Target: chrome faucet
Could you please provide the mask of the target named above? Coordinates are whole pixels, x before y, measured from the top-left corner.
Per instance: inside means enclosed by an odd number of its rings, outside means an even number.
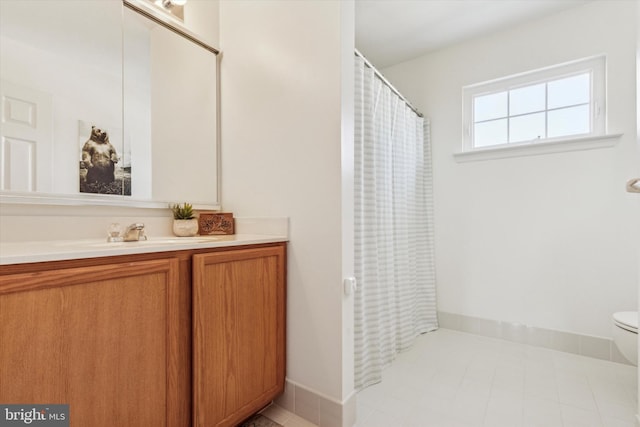
[[[127,227],[122,236],[123,241],[127,242],[136,241],[147,240],[147,236],[144,233],[145,227],[143,223],[133,223]]]

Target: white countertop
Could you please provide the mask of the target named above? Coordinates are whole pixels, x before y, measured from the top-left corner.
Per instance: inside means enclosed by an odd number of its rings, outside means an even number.
[[[0,265],[21,264],[28,263],[113,256],[135,254],[224,247],[281,242],[288,241],[287,236],[254,234],[236,234],[234,235],[200,236],[190,237],[159,236],[153,237],[149,236],[147,241],[135,242],[117,242],[109,243],[104,239],[63,240],[47,241],[15,242],[0,243]]]

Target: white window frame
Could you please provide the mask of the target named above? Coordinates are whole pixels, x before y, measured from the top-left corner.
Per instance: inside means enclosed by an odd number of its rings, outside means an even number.
[[[594,141],[619,137],[621,134],[607,135],[606,92],[606,55],[599,55],[549,67],[463,87],[463,144],[461,153],[456,153],[456,157],[463,157],[477,153],[481,153],[485,157],[487,152],[505,152],[495,157],[508,157],[525,155],[529,152],[538,153],[542,150],[548,152],[564,151],[578,149],[581,144],[570,144],[574,142],[586,142],[589,148],[593,148]],[[488,95],[552,81],[584,73],[589,73],[591,77],[590,122],[590,130],[587,134],[572,135],[550,138],[543,138],[517,142],[509,142],[489,146],[475,147],[473,143],[473,136],[474,122],[473,109],[475,97]],[[611,146],[611,142],[604,145]]]

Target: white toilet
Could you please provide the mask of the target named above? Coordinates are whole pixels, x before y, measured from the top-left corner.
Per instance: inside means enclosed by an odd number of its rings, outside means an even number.
[[[627,311],[625,312],[618,312],[613,315],[613,338],[616,345],[624,357],[636,367],[638,364],[638,311]]]

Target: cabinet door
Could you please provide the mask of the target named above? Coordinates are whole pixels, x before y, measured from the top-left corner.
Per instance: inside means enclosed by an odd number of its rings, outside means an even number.
[[[267,404],[284,389],[285,361],[285,245],[196,255],[193,259],[194,379],[194,425],[204,427],[235,425]]]
[[[170,259],[155,260],[66,269],[0,276],[0,402],[20,404],[70,404],[70,425],[99,427],[176,426],[175,408],[181,398],[173,391],[179,371],[176,367],[177,311],[176,307],[177,261]]]

